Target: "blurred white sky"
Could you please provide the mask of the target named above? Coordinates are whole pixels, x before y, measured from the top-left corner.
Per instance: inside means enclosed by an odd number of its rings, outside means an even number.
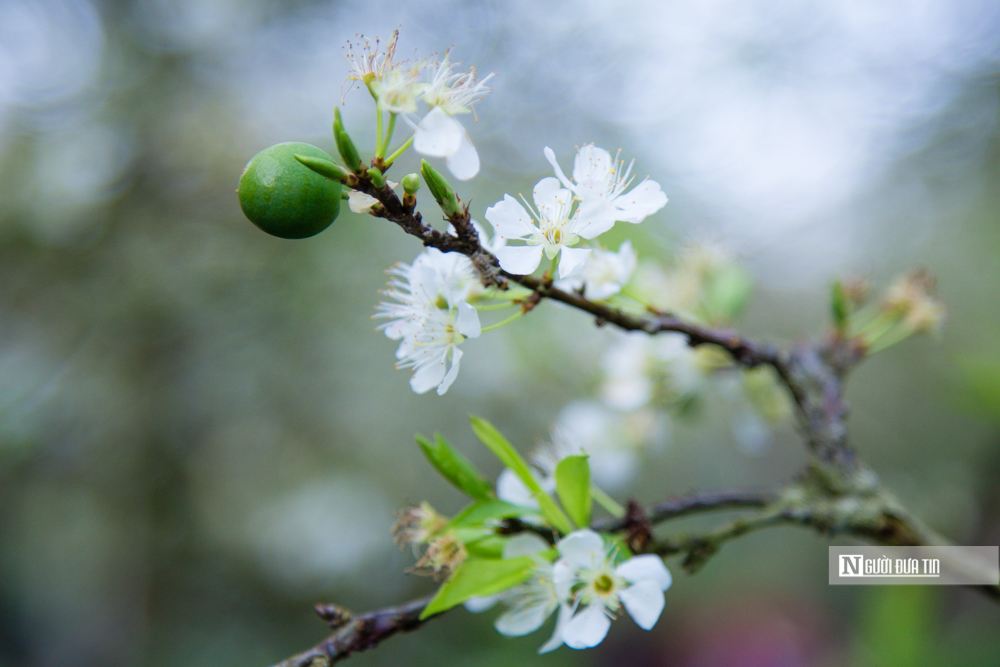
[[[546,172],[541,147],[551,145],[566,165],[576,145],[591,141],[637,158],[638,173],[651,175],[676,202],[668,216],[688,232],[722,237],[766,274],[783,265],[782,279],[826,280],[829,272],[851,261],[858,230],[873,222],[860,205],[897,161],[935,140],[939,120],[960,125],[965,145],[957,160],[975,160],[996,120],[996,91],[976,77],[996,69],[1000,42],[1000,4],[988,0],[834,1],[808,4],[792,0],[676,2],[633,2],[628,5],[582,0],[571,5],[543,0],[511,2],[411,2],[320,3],[280,16],[268,5],[225,0],[140,0],[114,16],[128,25],[125,33],[153,50],[189,54],[198,74],[219,90],[237,93],[250,125],[274,140],[314,136],[326,130],[346,72],[341,46],[356,33],[385,37],[401,26],[400,53],[425,56],[453,45],[453,56],[485,73],[496,69],[495,92],[480,103],[472,137],[481,148],[485,176],[499,178],[514,171]],[[6,0],[0,4],[0,152],[11,130],[43,131],[61,124],[59,141],[72,141],[72,125],[93,125],[99,99],[126,73],[114,57],[123,31],[102,27],[102,13],[88,0]],[[344,111],[360,125],[371,105],[362,91],[353,92]],[[100,179],[88,174],[86,187],[100,189],[119,175],[106,164]],[[965,95],[962,115],[948,112],[959,95]],[[66,184],[79,200],[81,184]]]

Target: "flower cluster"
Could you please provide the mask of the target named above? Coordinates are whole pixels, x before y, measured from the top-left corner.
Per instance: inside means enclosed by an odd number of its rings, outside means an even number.
[[[641,628],[648,630],[655,625],[664,607],[664,593],[672,583],[671,575],[659,557],[652,555],[639,555],[617,563],[615,548],[606,546],[600,535],[586,528],[570,533],[556,544],[560,557],[552,564],[540,559],[530,579],[502,594],[501,599],[509,608],[495,623],[497,630],[506,636],[521,636],[537,630],[553,612],[558,611],[556,627],[553,637],[540,648],[540,653],[551,651],[563,644],[575,649],[597,646],[607,635],[611,622],[623,608]]]
[[[486,217],[501,239],[523,241],[525,245],[507,246],[496,253],[502,269],[520,275],[529,274],[537,268],[543,255],[552,260],[561,253],[559,264],[559,279],[565,279],[584,272],[591,254],[591,249],[573,247],[582,239],[591,240],[608,230],[619,220],[636,223],[665,206],[667,199],[656,182],[646,179],[628,192],[624,192],[632,182],[631,164],[622,172],[622,164],[603,149],[588,144],[577,152],[572,179],[567,178],[558,165],[551,149],[546,146],[545,154],[554,168],[557,178],[547,177],[538,182],[533,191],[534,207],[522,198],[524,206],[509,195],[486,211]],[[619,281],[622,271],[617,271]]]
[[[462,351],[457,348],[467,338],[476,338],[482,332],[477,310],[467,302],[467,298],[474,285],[478,284],[470,262],[466,257],[455,253],[444,253],[432,248],[419,255],[412,265],[398,264],[387,272],[393,277],[383,294],[393,300],[377,305],[375,317],[391,320],[377,327],[391,339],[401,341],[396,353],[399,368],[412,368],[411,388],[417,393],[424,393],[436,386],[438,395],[444,394],[457,377]]]
[[[359,45],[349,44],[345,57],[351,69],[348,80],[363,82],[375,100],[378,111],[387,111],[394,117],[399,113],[414,129],[413,146],[420,154],[444,158],[453,175],[460,180],[468,180],[478,173],[480,166],[479,156],[464,127],[455,116],[472,112],[474,103],[491,90],[486,84],[493,72],[479,81],[474,67],[464,72],[457,70],[447,51],[441,62],[396,60],[395,53],[399,31],[395,32],[382,52],[379,43],[365,40]],[[428,105],[428,110],[421,120],[415,121],[419,100]]]

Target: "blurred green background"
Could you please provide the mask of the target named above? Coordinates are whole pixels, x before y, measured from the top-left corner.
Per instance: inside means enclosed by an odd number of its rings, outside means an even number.
[[[484,165],[479,177],[458,189],[477,218],[505,193],[525,192],[550,171],[541,149],[551,145],[566,169],[578,144],[617,148],[660,184],[672,202],[640,226],[615,230],[613,246],[628,233],[643,256],[668,253],[686,240],[720,242],[740,258],[758,286],[740,329],[780,344],[820,334],[827,323],[827,285],[839,276],[863,275],[884,286],[899,272],[922,266],[936,275],[950,315],[941,338],[912,340],[865,363],[851,382],[853,443],[893,490],[936,528],[963,544],[1000,544],[1000,276],[999,5],[986,0],[663,3],[449,2],[429,3],[194,0],[3,0],[0,4],[0,665],[266,665],[311,646],[326,635],[311,605],[333,601],[361,611],[426,594],[433,582],[403,573],[414,561],[391,544],[393,511],[424,499],[451,513],[462,500],[435,478],[411,437],[439,431],[492,475],[500,468],[472,439],[465,415],[484,415],[526,451],[544,438],[563,405],[593,393],[606,336],[584,317],[549,304],[509,327],[465,344],[460,377],[445,397],[414,395],[393,363],[394,343],[373,331],[372,310],[391,264],[412,261],[420,247],[386,222],[346,213],[318,238],[293,243],[265,236],[242,217],[233,191],[245,161],[271,142],[300,139],[333,151],[328,125],[346,87],[342,46],[357,33],[384,38],[401,25],[399,55],[443,53],[495,76],[494,90],[466,123]],[[704,666],[997,665],[1000,607],[966,590],[827,586],[827,539],[790,527],[758,534],[729,545],[695,578],[676,572],[663,617],[649,634],[622,620],[598,650],[533,656],[548,631],[515,641],[496,634],[490,614],[453,613],[352,661],[358,665],[606,664]],[[804,465],[804,451],[791,426],[777,431],[767,449],[749,456],[734,445],[723,408],[709,406],[696,422],[675,424],[670,440],[647,461],[631,495],[647,503],[687,490],[779,483]],[[341,109],[359,146],[373,141],[370,98],[355,89]],[[415,170],[416,158],[407,155],[394,175]]]

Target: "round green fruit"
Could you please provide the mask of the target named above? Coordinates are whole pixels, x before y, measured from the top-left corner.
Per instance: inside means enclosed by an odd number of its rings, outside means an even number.
[[[340,209],[342,185],[313,172],[295,159],[295,154],[333,161],[329,154],[315,146],[300,142],[287,142],[274,145],[259,152],[247,164],[240,178],[237,192],[242,210],[248,219],[264,232],[281,238],[298,239],[310,237],[326,229],[337,217]]]

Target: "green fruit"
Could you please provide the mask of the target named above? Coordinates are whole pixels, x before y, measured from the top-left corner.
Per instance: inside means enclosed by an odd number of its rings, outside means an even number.
[[[315,146],[300,142],[284,142],[262,150],[249,161],[240,178],[237,192],[242,210],[248,219],[263,231],[280,238],[297,239],[310,237],[326,229],[339,215],[342,184],[320,176],[294,159],[296,154],[333,161],[327,153]]]

